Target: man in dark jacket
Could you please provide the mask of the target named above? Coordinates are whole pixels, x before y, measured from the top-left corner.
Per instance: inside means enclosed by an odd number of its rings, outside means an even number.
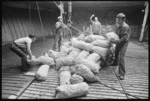
[[[123,80],[125,76],[125,71],[126,73],[125,68],[125,61],[124,59],[126,51],[128,45],[131,32],[129,25],[125,22],[126,17],[125,14],[121,13],[119,13],[116,17],[116,22],[115,31],[118,36],[119,36],[120,40],[121,41],[113,42],[116,43],[115,55],[115,59],[113,64],[111,65],[114,66],[118,66],[119,71],[118,72],[119,75],[117,76],[121,79],[119,80]]]

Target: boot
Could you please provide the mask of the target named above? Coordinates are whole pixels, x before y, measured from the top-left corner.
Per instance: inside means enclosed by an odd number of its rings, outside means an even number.
[[[28,70],[28,66],[27,61],[25,57],[22,57],[21,59],[22,63],[22,67],[21,70],[25,72]]]

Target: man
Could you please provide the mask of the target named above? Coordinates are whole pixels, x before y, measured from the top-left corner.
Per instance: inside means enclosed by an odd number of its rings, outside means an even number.
[[[53,50],[58,51],[60,51],[60,47],[63,39],[64,28],[68,28],[67,27],[63,22],[63,20],[62,16],[59,16],[58,19],[58,23],[57,21],[55,25],[56,27],[56,32],[54,36],[54,41]]]
[[[29,59],[32,60],[31,44],[33,42],[36,40],[36,36],[35,35],[31,35],[31,33],[28,37],[20,38],[16,40],[13,42],[12,43],[10,47],[11,50],[17,54],[17,55],[21,57],[22,65],[22,71],[26,72],[29,65],[28,66],[27,59],[27,55],[29,55]]]
[[[119,71],[118,76],[120,80],[123,80],[125,76],[125,71],[126,73],[125,68],[125,61],[124,59],[126,51],[128,45],[131,32],[129,25],[125,22],[126,18],[125,14],[121,13],[119,13],[116,17],[116,22],[115,31],[118,36],[119,36],[120,40],[116,42],[113,43],[116,43],[115,55],[115,59],[113,64],[111,65],[114,66],[118,66]]]
[[[99,22],[97,17],[95,17],[94,13],[90,18],[90,22],[93,24],[91,26],[93,34],[96,35],[100,35],[101,33],[101,23]],[[94,21],[93,19],[94,17]]]

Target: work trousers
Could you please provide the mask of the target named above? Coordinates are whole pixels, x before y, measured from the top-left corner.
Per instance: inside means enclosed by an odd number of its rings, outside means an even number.
[[[14,41],[12,44],[11,42],[10,50],[11,50],[15,53],[20,57],[21,57],[22,66],[21,70],[26,71],[29,66],[27,62],[27,55],[26,48],[24,48],[18,47],[16,43]]]
[[[60,47],[62,43],[63,39],[63,31],[64,33],[63,29],[58,29],[60,30],[56,30],[56,32],[54,36],[54,41],[53,50],[54,50],[58,49],[60,52]]]
[[[124,59],[127,48],[129,42],[125,42],[124,44],[118,44],[116,45],[115,58],[114,62],[117,66],[118,64],[118,71],[119,75],[125,76],[126,71],[125,70],[125,60]]]

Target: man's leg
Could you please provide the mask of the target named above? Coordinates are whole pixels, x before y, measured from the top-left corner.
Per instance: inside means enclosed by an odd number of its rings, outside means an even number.
[[[125,72],[125,60],[124,59],[126,51],[127,49],[128,43],[129,42],[125,43],[123,47],[121,49],[119,55],[119,72],[120,76],[124,76],[122,77],[124,78],[126,70]]]
[[[27,57],[26,53],[25,53],[18,47],[13,43],[10,48],[10,49],[20,57],[21,57],[22,66],[22,70],[27,70],[27,59],[26,55]],[[22,61],[22,59],[23,59],[23,60]]]
[[[55,35],[54,40],[53,50],[56,51],[58,48],[58,42],[59,38],[58,40],[58,35]]]
[[[116,45],[115,54],[115,58],[113,63],[112,66],[118,66],[119,53],[120,50],[118,45]]]
[[[58,47],[59,52],[60,50],[61,45],[62,43],[62,38],[63,40],[62,36],[63,37],[62,35],[59,36]]]

